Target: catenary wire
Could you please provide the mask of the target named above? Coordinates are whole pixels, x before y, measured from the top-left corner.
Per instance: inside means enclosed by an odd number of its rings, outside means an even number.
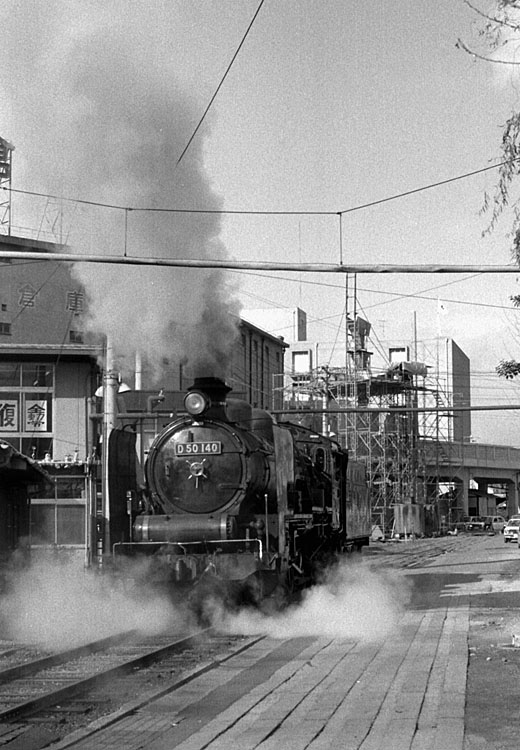
[[[195,129],[182,152],[176,162],[175,169],[179,165],[194,139],[220,90],[238,55],[261,9],[265,0],[260,0],[258,7],[241,40],[217,87],[201,117]]]
[[[0,186],[0,190],[7,191],[13,193],[70,202],[74,203],[118,210],[140,212],[232,215],[301,216],[339,216],[402,198],[461,180],[520,161],[520,157],[507,160],[443,180],[431,183],[412,189],[344,209],[323,211],[317,210],[271,210],[206,209],[155,207],[133,207],[75,198],[69,198],[52,194],[9,187]]]
[[[366,310],[406,298],[437,301],[462,305],[473,306],[505,310],[509,311],[519,309],[512,306],[501,305],[448,298],[424,296],[421,292],[433,291],[440,288],[458,283],[462,283],[472,279],[483,274],[477,273],[466,277],[462,279],[457,279],[441,284],[426,288],[417,293],[413,293],[407,294],[382,290],[370,289],[358,287],[358,291],[375,294],[387,295],[397,298],[393,300],[386,300],[365,306]],[[300,283],[299,279],[277,275],[273,275],[233,269],[229,272],[247,276],[257,276],[261,278],[271,278],[279,281],[288,282]],[[340,291],[344,290],[344,286],[327,282],[317,281],[310,281],[306,279],[302,279],[302,283],[306,285],[324,287],[336,289]],[[260,297],[253,293],[241,290],[242,295],[259,299],[269,302],[266,298]],[[281,307],[277,303],[275,307]],[[270,304],[275,304],[271,300]]]

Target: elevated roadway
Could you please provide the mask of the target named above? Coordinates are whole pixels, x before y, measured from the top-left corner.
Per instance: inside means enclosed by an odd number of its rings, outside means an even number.
[[[467,514],[469,503],[470,480],[475,480],[482,494],[487,493],[487,484],[502,483],[506,485],[507,492],[508,514],[519,511],[520,449],[507,446],[488,444],[452,442],[425,441],[421,443],[427,476],[438,477],[441,482],[456,482],[460,489],[462,506]]]

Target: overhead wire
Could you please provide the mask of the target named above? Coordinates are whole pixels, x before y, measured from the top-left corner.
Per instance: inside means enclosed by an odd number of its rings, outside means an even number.
[[[363,306],[358,302],[359,308],[366,316],[366,310],[386,303],[395,301],[402,298],[422,299],[437,302],[441,301],[458,304],[469,305],[474,305],[510,311],[516,308],[482,303],[476,303],[459,300],[429,297],[419,294],[410,294],[394,293],[386,291],[380,292],[380,290],[362,290],[358,289],[358,291],[365,291],[389,294],[395,297],[397,300],[389,300],[371,305],[367,306]],[[422,292],[431,291],[444,287],[470,280],[482,274],[474,274],[461,279],[457,279],[437,285],[423,289]],[[334,352],[339,336],[345,313],[345,309],[343,308],[338,324],[334,326],[336,332],[336,336],[330,353],[328,357],[329,364]],[[371,340],[379,354],[383,359],[387,358],[383,344],[379,337],[372,334]],[[327,321],[331,318],[337,318],[338,314],[324,318],[317,318],[312,321],[318,323],[328,325]],[[265,302],[269,302],[277,308],[291,309],[288,306],[278,305],[264,297],[257,297]],[[322,284],[325,286],[331,286],[339,290],[344,288],[342,286],[331,284]],[[304,283],[311,284],[319,282],[312,282],[304,281]],[[489,375],[497,375],[490,370]],[[258,295],[248,294],[248,296],[255,297]],[[423,338],[417,343],[424,343]],[[287,280],[298,281],[294,279],[285,279]],[[237,272],[244,273],[248,272]]]
[[[208,211],[197,209],[145,208],[117,206],[113,204],[105,204],[93,201],[66,199],[77,203],[123,209],[127,211],[153,211],[179,213],[208,213],[256,215],[260,214],[273,215],[341,215],[368,208],[467,178],[499,167],[519,159],[513,159],[502,162],[416,188],[338,211],[232,211],[228,210]],[[216,97],[240,50],[264,2],[262,0],[218,86],[180,157],[177,162],[177,167],[193,140]],[[370,309],[379,305],[405,298],[424,299],[435,299],[427,297],[422,297],[420,292],[412,294],[400,294],[385,292],[393,295],[395,299],[369,305],[366,309]],[[492,305],[486,303],[474,303],[450,299],[445,301],[456,304],[470,304],[498,309],[512,309],[504,306]],[[58,197],[32,191],[24,191],[10,188],[11,192],[16,192],[57,199]],[[431,291],[432,289],[467,280],[461,279],[421,291]],[[340,327],[344,316],[344,310],[341,316]],[[336,337],[336,342],[339,335],[339,327]],[[467,279],[480,275],[474,274]],[[298,281],[302,283],[301,275]],[[335,286],[339,289],[339,285],[329,285]]]
[[[400,299],[415,299],[436,302],[444,302],[452,304],[481,307],[508,311],[520,309],[510,306],[441,297],[432,297],[426,296],[421,292],[433,291],[443,287],[470,280],[483,274],[478,273],[470,275],[464,278],[455,280],[423,289],[416,293],[407,294],[389,291],[386,289],[380,290],[358,287],[358,291],[395,297],[391,300],[385,300],[365,306],[365,311],[372,308],[391,303]],[[299,283],[299,279],[287,277],[280,279],[280,275],[273,275],[233,269],[229,272],[247,276],[258,276],[262,278],[271,278],[279,281]],[[331,288],[343,291],[344,286],[330,282],[314,281],[303,279],[302,283],[309,286],[315,286]],[[250,292],[242,290],[240,294],[267,302],[278,308],[284,308],[284,306]],[[326,321],[328,318],[321,318],[316,321]],[[334,314],[331,318],[336,318],[338,314]]]
[[[140,206],[128,206],[78,198],[67,197],[53,194],[10,187],[0,186],[0,190],[7,191],[11,193],[51,199],[103,208],[133,212],[171,213],[188,214],[250,215],[281,216],[340,216],[357,211],[362,210],[439,187],[520,161],[520,156],[506,160],[458,175],[384,197],[353,206],[349,208],[332,210],[261,210],[227,209],[204,209]]]
[[[182,152],[177,160],[174,168],[178,167],[181,161],[189,148],[202,124],[232,67],[258,15],[263,5],[265,0],[260,0],[260,2],[255,13],[242,38],[239,45],[225,71],[217,87],[191,136]]]

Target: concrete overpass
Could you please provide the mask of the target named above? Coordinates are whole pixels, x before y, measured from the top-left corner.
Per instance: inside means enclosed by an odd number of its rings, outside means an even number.
[[[470,480],[478,482],[479,496],[487,496],[487,484],[504,483],[507,491],[507,515],[519,512],[520,449],[507,446],[473,443],[421,441],[425,465],[426,477],[438,477],[439,482],[455,482],[457,486],[457,505],[463,508],[463,513],[468,515],[470,495]],[[484,508],[481,501],[477,514],[493,513],[494,509]]]

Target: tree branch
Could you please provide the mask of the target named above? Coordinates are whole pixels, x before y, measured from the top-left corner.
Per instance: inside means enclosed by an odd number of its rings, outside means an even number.
[[[504,26],[514,30],[515,31],[520,31],[520,25],[509,23],[508,21],[504,20],[494,17],[488,15],[470,3],[469,0],[464,0],[465,4],[473,10],[477,14],[491,22],[501,26]]]
[[[462,49],[469,54],[478,59],[488,62],[507,65],[516,66],[520,66],[520,61],[517,62],[490,58],[479,54],[467,47],[462,40],[458,38],[455,46]]]

